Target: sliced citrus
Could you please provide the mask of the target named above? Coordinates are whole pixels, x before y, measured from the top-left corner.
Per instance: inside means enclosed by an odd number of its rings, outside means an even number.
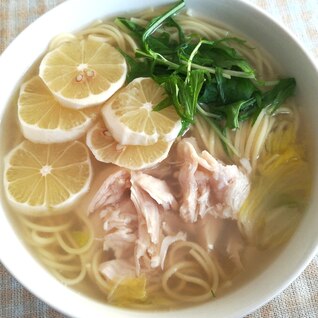
[[[83,143],[77,141],[61,144],[54,144],[48,145],[34,144],[29,141],[23,141],[6,156],[5,161],[4,184],[5,189],[9,202],[15,207],[25,213],[46,213],[52,210],[57,211],[72,207],[84,193],[88,192],[92,176],[92,171],[90,159],[88,151],[86,147]]]
[[[116,94],[112,99],[103,106],[102,112],[105,123],[114,137],[120,144],[127,145],[147,145],[156,143],[161,139],[168,142],[174,140],[177,136],[181,128],[181,123],[180,118],[172,106],[165,108],[160,111],[153,111],[153,108],[167,97],[164,88],[150,78],[137,78],[130,83]]]
[[[118,90],[125,82],[127,70],[127,66],[124,57],[113,47],[106,43],[86,39],[75,41],[65,42],[52,51],[46,54],[41,63],[39,75],[50,90],[64,106],[77,109],[100,104],[104,102]]]
[[[35,143],[56,143],[65,142],[76,139],[82,136],[92,124],[98,113],[100,107],[92,107],[81,110],[76,110],[64,107],[57,101],[42,81],[40,77],[35,76],[22,86],[18,102],[18,117],[24,137]]]
[[[96,125],[89,130],[86,141],[88,146],[91,150],[97,160],[107,163],[112,163],[122,167],[134,170],[148,168],[158,163],[166,158],[173,142],[168,142],[161,140],[154,144],[146,146],[124,145],[119,144],[112,136],[102,121],[99,121]]]

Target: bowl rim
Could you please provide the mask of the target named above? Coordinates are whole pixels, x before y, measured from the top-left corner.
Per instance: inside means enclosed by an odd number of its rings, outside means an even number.
[[[0,68],[11,61],[10,57],[14,52],[23,38],[33,33],[34,30],[50,17],[54,16],[60,11],[69,10],[68,7],[76,6],[79,0],[68,0],[61,3],[38,18],[22,31],[10,44],[3,52],[0,57]],[[271,300],[279,294],[299,276],[318,252],[318,236],[313,246],[311,251],[307,253],[307,257],[302,261],[297,270],[290,274],[286,280],[281,282],[279,286],[271,291],[271,295],[267,295],[263,300],[258,300],[241,312],[227,317],[239,317],[243,314],[246,315],[256,310]],[[39,290],[30,284],[30,280],[19,271],[12,265],[13,261],[9,259],[1,243],[0,244],[0,260],[10,273],[26,288],[33,294],[53,308],[66,315],[72,315],[73,311],[69,309],[62,308],[60,304],[55,303],[52,299],[42,295]],[[297,38],[295,34],[280,21],[276,20],[266,11],[257,5],[246,0],[230,0],[239,3],[244,6],[251,8],[270,21],[276,28],[280,29],[292,40],[315,70],[318,75],[318,61],[311,52],[304,48],[304,44]],[[149,312],[145,315],[145,311],[133,311],[125,309],[115,308],[111,306],[103,304],[103,308],[106,306],[117,312],[113,317],[125,317],[128,313],[132,317],[148,316]],[[0,207],[0,220],[6,219],[6,222],[11,224],[5,213],[4,208]],[[23,255],[30,255],[23,243],[16,237],[18,243],[24,250]],[[0,107],[0,123],[1,124],[6,107]],[[157,316],[155,313],[151,313],[152,317],[159,317],[160,314],[169,312],[163,311]],[[31,261],[33,266],[38,267],[37,261]],[[86,298],[86,296],[78,295],[79,300]],[[4,99],[8,105],[9,99],[9,95]],[[0,230],[5,227],[0,223]],[[188,308],[175,311],[182,312]],[[166,3],[171,3],[172,1],[165,0]],[[107,11],[103,12],[106,16]],[[55,278],[52,277],[56,283]],[[77,294],[75,291],[73,294]]]

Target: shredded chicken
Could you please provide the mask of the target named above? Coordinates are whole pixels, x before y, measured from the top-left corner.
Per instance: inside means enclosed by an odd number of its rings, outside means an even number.
[[[90,204],[89,212],[99,211],[103,223],[105,234],[104,245],[104,250],[113,250],[115,258],[102,264],[100,269],[104,276],[110,279],[115,276],[115,265],[123,266],[123,270],[130,273],[132,267],[136,276],[143,272],[148,272],[159,267],[163,268],[166,255],[171,244],[178,240],[185,240],[186,236],[184,232],[173,233],[170,231],[163,232],[162,221],[163,223],[163,215],[178,209],[178,205],[166,182],[154,177],[141,172],[131,172],[121,169],[112,174],[105,180],[93,199]]]
[[[240,171],[236,165],[225,165],[214,158],[206,151],[199,153],[198,147],[194,138],[185,138],[179,142],[177,150],[179,158],[183,158],[183,164],[181,167],[178,178],[183,193],[180,205],[180,216],[187,222],[196,222],[199,216],[202,218],[207,213],[223,218],[229,218],[236,219],[237,214],[249,193],[250,187],[249,179],[244,173]]]
[[[133,182],[131,189],[131,199],[134,205],[139,214],[143,217],[146,223],[147,229],[148,234],[150,235],[150,239],[152,243],[156,244],[159,240],[160,224],[160,210],[159,212],[160,206],[148,195],[149,194]]]
[[[127,170],[123,169],[119,169],[119,170],[109,175],[103,183],[93,198],[88,208],[88,212],[91,213],[103,207],[109,206],[116,203],[120,201],[125,191],[130,188],[130,174]]]
[[[119,280],[123,278],[130,277],[135,277],[136,275],[134,266],[133,266],[129,260],[119,259],[115,259],[103,263],[101,264],[99,269],[102,274],[107,278],[111,280]]]
[[[124,258],[131,257],[133,253],[134,249],[135,242],[137,239],[137,234],[136,232],[138,219],[137,221],[136,209],[129,198],[126,198],[111,207],[107,207],[100,212],[104,222],[103,226],[106,233],[107,240],[106,238],[103,243],[104,250],[113,250],[116,258]]]
[[[150,273],[160,270],[164,270],[166,257],[170,247],[174,242],[188,240],[197,242],[210,253],[215,253],[219,248],[225,252],[219,257],[226,257],[234,262],[236,266],[241,267],[240,254],[243,244],[238,230],[234,220],[249,192],[249,181],[247,176],[234,165],[225,165],[215,159],[206,151],[200,152],[194,138],[185,138],[176,145],[177,153],[173,159],[179,164],[169,166],[169,177],[166,173],[168,169],[160,169],[132,172],[121,168],[107,176],[89,204],[89,212],[98,211],[103,224],[103,247],[105,251],[113,250],[113,257],[100,266],[101,273],[108,279],[116,279],[116,277],[134,277],[144,273]],[[232,222],[235,226],[232,231],[225,233],[228,226],[227,222]],[[169,188],[172,184],[174,189]]]
[[[166,236],[163,240],[161,245],[160,252],[159,256],[157,256],[158,260],[159,264],[160,262],[161,269],[164,269],[164,264],[167,252],[170,245],[177,241],[185,241],[186,239],[186,234],[183,232],[179,232],[176,235],[172,236]]]
[[[141,188],[146,192],[160,205],[166,210],[172,210],[170,209],[176,210],[178,206],[177,202],[171,192],[166,182],[162,180],[146,174],[144,173],[136,173],[136,171],[133,175],[133,183]]]

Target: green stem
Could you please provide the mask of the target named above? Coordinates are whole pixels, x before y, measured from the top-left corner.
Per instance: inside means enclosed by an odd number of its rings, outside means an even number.
[[[197,105],[197,108],[198,112],[204,116],[213,118],[218,119],[222,118],[221,117],[221,116],[207,112],[199,105]]]
[[[254,77],[254,75],[247,74],[243,72],[230,70],[223,70],[222,72],[222,76],[229,79],[233,76],[234,77],[249,78],[253,79]],[[215,68],[208,67],[199,65],[194,63],[192,63],[191,66],[195,69],[199,69],[208,71],[210,73],[215,74],[216,70]],[[187,62],[183,61],[182,62],[183,64],[187,64]]]
[[[230,76],[245,78],[254,78],[254,76],[253,75],[249,75],[243,72],[228,70],[223,70],[222,75],[226,78],[230,79],[232,77]],[[155,61],[160,64],[168,66],[174,69],[179,69],[180,65],[177,64],[170,61],[166,59],[160,55]],[[216,70],[215,68],[208,67],[199,65],[191,62],[191,66],[193,69],[197,69],[204,70],[210,73],[215,74]],[[144,52],[140,50],[136,50],[136,53],[138,53],[138,55],[149,59],[154,60],[154,57],[149,54]],[[181,63],[188,66],[190,62],[182,61],[181,62]]]
[[[233,152],[233,154],[239,157],[239,154],[236,149],[231,143],[222,133],[215,123],[214,123],[212,119],[208,118],[209,117],[202,116],[213,129],[222,142]]]
[[[136,55],[137,53],[139,58],[139,56],[147,58],[151,60],[155,60],[156,62],[157,63],[168,66],[174,69],[178,69],[180,67],[179,65],[168,60],[164,58],[160,55],[158,57],[160,58],[155,59],[149,54],[137,49],[136,51]]]
[[[187,62],[187,76],[186,81],[190,80],[189,79],[192,65],[192,63],[194,57],[197,53],[199,49],[202,44],[202,41],[200,41],[196,46],[191,53],[191,54]]]
[[[154,24],[149,27],[148,26],[146,30],[143,34],[142,39],[143,43],[145,43],[147,38],[154,32],[155,32],[157,28],[159,28],[164,21],[170,17],[174,15],[185,7],[185,4],[183,0],[181,0],[181,1],[168,11],[162,15],[160,17]]]

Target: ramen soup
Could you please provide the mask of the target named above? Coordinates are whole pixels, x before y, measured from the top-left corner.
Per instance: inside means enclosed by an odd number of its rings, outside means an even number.
[[[99,21],[76,34],[61,34],[52,40],[47,52],[26,76],[16,99],[9,107],[2,125],[4,145],[3,187],[9,211],[16,223],[18,232],[44,266],[61,282],[107,303],[137,308],[168,308],[209,301],[238,287],[260,267],[265,266],[292,234],[306,208],[311,184],[306,150],[299,134],[301,119],[293,96],[296,84],[294,78],[280,75],[268,56],[254,44],[220,26],[195,17],[184,9],[185,3],[181,1],[168,8],[145,12],[129,17],[119,17],[106,22]]]

